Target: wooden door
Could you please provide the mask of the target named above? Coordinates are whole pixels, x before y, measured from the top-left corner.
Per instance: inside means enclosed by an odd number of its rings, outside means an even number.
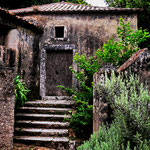
[[[48,52],[47,50],[46,67],[46,96],[60,96],[67,95],[65,91],[59,88],[57,88],[57,85],[62,85],[66,87],[72,87],[72,73],[69,68],[72,64],[73,58],[73,54],[72,50],[49,50]]]

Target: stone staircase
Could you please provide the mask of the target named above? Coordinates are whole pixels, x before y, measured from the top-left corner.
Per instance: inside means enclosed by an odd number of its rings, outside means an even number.
[[[73,150],[74,148],[75,142],[70,140],[68,136],[69,132],[69,122],[65,121],[65,118],[69,118],[71,117],[68,113],[73,110],[74,101],[70,98],[72,97],[64,96],[49,96],[47,97],[46,97],[42,100],[30,101],[25,103],[25,106],[20,108],[17,112],[15,116],[15,131],[14,142],[28,144],[43,146],[58,150]]]

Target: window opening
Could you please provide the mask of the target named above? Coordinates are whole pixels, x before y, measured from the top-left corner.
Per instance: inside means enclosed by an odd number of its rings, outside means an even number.
[[[56,26],[55,29],[55,38],[64,38],[64,26]]]

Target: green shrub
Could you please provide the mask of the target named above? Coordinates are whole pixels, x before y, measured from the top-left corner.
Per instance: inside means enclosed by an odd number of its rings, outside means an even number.
[[[103,85],[98,85],[97,88],[98,93],[105,98],[106,102],[111,105],[110,106],[113,111],[113,120],[111,125],[103,125],[100,127],[98,135],[92,135],[89,141],[86,142],[77,149],[80,150],[93,150],[98,148],[103,150],[131,150],[129,149],[136,150],[149,150],[150,148],[150,112],[149,108],[150,102],[150,95],[147,89],[142,86],[144,85],[140,83],[138,77],[134,77],[134,75],[127,76],[119,75],[120,76],[116,77],[113,71],[110,80],[107,76],[107,74],[105,74],[105,79]]]
[[[95,135],[91,135],[91,137],[89,141],[84,142],[84,144],[79,147],[78,146],[78,150],[120,150],[120,148],[123,142],[123,135],[121,134],[121,130],[119,126],[115,123],[110,126],[111,127],[104,125],[102,125],[99,130],[98,135],[94,134]]]
[[[71,128],[76,132],[76,136],[79,137],[81,137],[85,139],[88,139],[90,135],[92,132],[92,124],[93,120],[92,122],[93,116],[93,105],[89,105],[88,102],[82,101],[83,100],[79,100],[77,101],[76,102],[76,108],[75,112],[72,113],[72,118],[70,120]]]
[[[26,95],[27,97],[27,94],[30,90],[27,89],[25,85],[25,83],[20,80],[20,76],[16,76],[15,81],[14,79],[15,89],[15,107],[17,108],[24,105],[25,102],[28,101]]]

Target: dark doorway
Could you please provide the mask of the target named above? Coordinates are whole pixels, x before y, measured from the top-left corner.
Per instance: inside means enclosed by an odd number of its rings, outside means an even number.
[[[60,96],[67,95],[65,91],[64,91],[59,88],[57,88],[57,85],[62,85],[66,87],[72,87],[72,73],[68,67],[72,65],[73,57],[73,51],[71,50],[47,50],[46,67],[46,96]]]

